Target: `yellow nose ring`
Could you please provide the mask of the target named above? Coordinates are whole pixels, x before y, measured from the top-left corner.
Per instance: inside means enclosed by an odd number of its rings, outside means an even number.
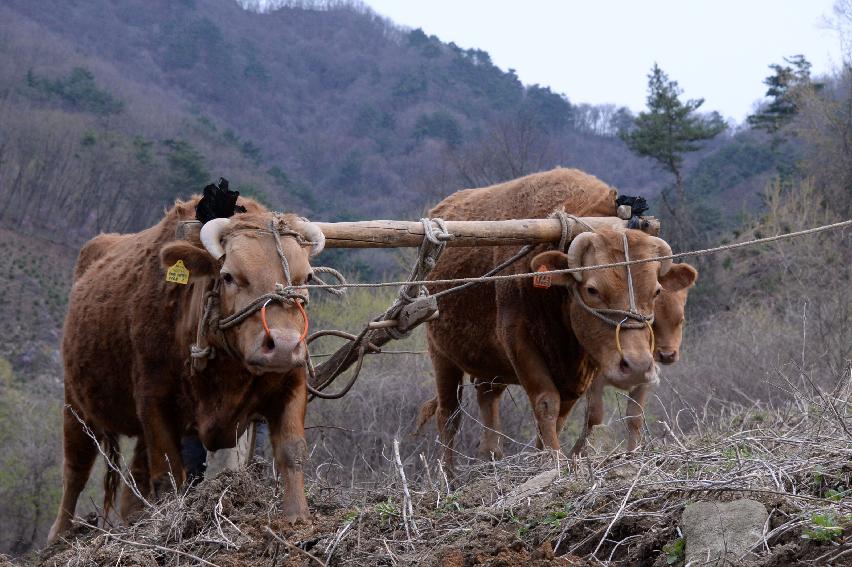
[[[629,319],[626,317],[616,325],[615,336],[616,346],[619,353],[623,358],[623,353],[620,340],[620,333],[622,324]],[[655,337],[651,322],[647,320],[644,321],[648,328],[650,332],[650,349],[653,356],[655,348]]]

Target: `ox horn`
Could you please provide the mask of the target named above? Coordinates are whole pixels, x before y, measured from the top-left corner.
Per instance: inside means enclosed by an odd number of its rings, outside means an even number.
[[[657,256],[668,256],[672,255],[672,250],[669,244],[661,238],[653,236],[649,237],[655,246]],[[670,269],[672,265],[672,259],[660,260],[661,265],[659,275],[664,276]]]
[[[221,243],[221,236],[224,229],[228,226],[230,222],[228,218],[215,218],[205,223],[202,227],[200,233],[200,238],[203,245],[208,252],[212,255],[215,260],[219,260],[225,253]]]
[[[591,232],[583,232],[576,236],[571,243],[566,254],[569,268],[574,268],[581,267],[583,258],[589,247],[592,245],[595,234]],[[581,282],[583,278],[582,272],[572,272],[572,274],[577,281]]]
[[[300,232],[310,241],[311,247],[310,257],[318,254],[324,249],[325,241],[325,237],[322,231],[317,224],[311,222],[307,219],[303,217],[299,217],[297,222],[292,223],[293,228]]]

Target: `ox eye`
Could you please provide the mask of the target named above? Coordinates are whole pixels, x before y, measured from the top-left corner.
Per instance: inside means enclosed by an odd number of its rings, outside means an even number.
[[[590,286],[586,288],[587,293],[592,296],[597,296],[599,293],[597,289],[597,288]]]
[[[654,296],[657,297],[661,294],[662,288],[657,288]]]
[[[232,275],[227,272],[223,272],[222,277],[223,281],[227,284],[232,284],[234,283],[234,279]]]

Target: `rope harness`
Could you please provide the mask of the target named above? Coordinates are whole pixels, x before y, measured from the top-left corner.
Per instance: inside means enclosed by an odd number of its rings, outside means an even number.
[[[396,301],[383,313],[366,325],[358,335],[353,335],[339,331],[321,331],[308,338],[308,345],[319,337],[332,335],[344,338],[350,341],[345,354],[328,379],[314,387],[308,383],[308,389],[312,399],[317,397],[323,399],[339,399],[349,391],[359,376],[366,353],[381,353],[380,348],[366,340],[367,334],[374,329],[371,325],[380,325],[391,338],[398,340],[408,337],[417,325],[438,315],[437,298],[440,294],[430,295],[425,283],[421,282],[416,284],[405,283],[400,287]],[[420,221],[424,228],[424,238],[418,251],[418,256],[407,279],[411,282],[424,279],[435,266],[446,246],[446,242],[454,238],[447,230],[443,219],[437,218],[433,219],[421,218]],[[343,365],[350,355],[357,350],[356,366],[348,382],[339,392],[328,394],[323,392],[345,369]],[[309,355],[306,360],[311,383],[316,380],[316,371]]]
[[[653,329],[654,313],[645,316],[637,310],[629,253],[629,246],[626,233],[622,233],[622,240],[627,272],[627,285],[629,308],[625,310],[604,308],[594,308],[585,303],[575,284],[571,289],[574,299],[582,309],[610,325],[615,327],[615,339],[618,352],[623,355],[620,338],[621,329],[643,329],[647,327],[650,332],[650,345],[652,353],[655,347],[655,338]],[[618,316],[615,318],[609,317],[612,315]]]
[[[418,252],[418,257],[407,280],[395,282],[365,283],[348,283],[340,272],[328,267],[313,267],[314,282],[300,288],[293,288],[290,276],[289,265],[281,247],[280,236],[294,237],[301,244],[307,243],[301,235],[289,229],[275,215],[268,230],[250,229],[273,235],[285,275],[286,285],[276,283],[274,292],[261,296],[239,311],[223,319],[219,317],[219,293],[221,281],[218,277],[204,297],[205,308],[199,323],[196,343],[191,348],[193,369],[201,369],[216,352],[207,341],[208,332],[213,332],[226,352],[233,355],[223,331],[240,323],[259,309],[265,332],[270,334],[266,319],[266,307],[270,302],[293,303],[302,313],[305,323],[301,338],[308,345],[322,336],[336,336],[350,341],[344,355],[322,383],[314,387],[316,372],[309,355],[306,359],[306,366],[311,379],[308,385],[311,398],[336,399],[343,397],[352,387],[360,374],[366,354],[382,353],[381,348],[367,339],[370,332],[381,328],[393,339],[407,338],[415,327],[437,315],[437,298],[450,293],[458,292],[480,283],[531,278],[542,275],[578,273],[609,268],[625,267],[627,272],[628,309],[593,308],[584,301],[575,284],[569,288],[579,307],[615,328],[615,339],[618,352],[623,355],[620,337],[621,329],[650,329],[650,350],[655,349],[654,314],[645,315],[637,310],[631,265],[696,256],[846,227],[852,224],[850,220],[811,229],[707,249],[631,261],[626,233],[621,234],[625,261],[541,272],[495,275],[534,250],[534,245],[523,246],[516,254],[479,277],[427,280],[426,276],[435,266],[448,241],[455,237],[447,231],[443,219],[421,219],[424,229],[424,238]],[[371,288],[399,286],[398,298],[389,309],[371,321],[356,335],[336,330],[324,330],[308,335],[308,318],[304,308],[307,303],[307,286],[340,296],[349,288]],[[550,217],[560,220],[562,230],[558,249],[565,251],[573,238],[571,220],[592,232],[596,231],[576,216],[556,210]],[[327,394],[322,391],[354,362],[356,366],[347,384],[337,393]],[[430,295],[425,285],[447,285],[460,284]],[[327,273],[339,280],[339,284],[329,284],[318,277],[317,273]],[[347,364],[347,360],[357,351],[356,360]]]
[[[281,215],[275,214],[270,221],[268,229],[243,229],[231,233],[248,232],[272,235],[285,278],[285,284],[276,283],[272,292],[261,295],[242,308],[230,315],[222,317],[220,311],[222,278],[216,276],[210,290],[205,293],[203,311],[197,328],[196,343],[190,346],[190,354],[193,371],[198,372],[204,369],[208,360],[215,358],[215,348],[207,338],[211,334],[216,337],[216,341],[230,357],[239,358],[230,344],[224,331],[237,326],[260,310],[263,328],[267,338],[272,338],[266,316],[267,305],[273,302],[292,305],[299,310],[304,320],[304,326],[300,338],[300,342],[307,337],[309,321],[305,308],[308,302],[307,286],[293,287],[289,263],[284,253],[281,238],[288,237],[295,239],[300,246],[312,245],[301,234],[289,228]],[[338,278],[342,285],[346,283],[342,274],[333,268],[315,267],[312,272],[328,273]],[[321,279],[316,278],[323,289],[339,296],[346,291],[342,288],[332,287]]]
[[[448,241],[453,238],[440,218],[431,219],[421,218],[425,235],[418,252],[418,257],[406,282],[402,282],[397,299],[392,306],[381,315],[372,320],[371,324],[398,323],[382,327],[392,339],[407,338],[416,326],[437,316],[437,298],[452,293],[459,292],[484,281],[526,256],[534,249],[535,245],[525,245],[515,254],[477,279],[431,294],[425,286],[429,282],[423,280],[435,266]],[[382,353],[380,348],[366,341],[367,335],[374,328],[368,323],[357,336],[337,331],[322,331],[310,336],[308,344],[317,338],[330,335],[341,337],[350,341],[344,355],[325,380],[315,387],[308,385],[312,398],[340,399],[352,388],[360,373],[365,354]],[[575,299],[582,308],[596,317],[615,327],[615,339],[618,352],[622,354],[620,336],[622,328],[633,329],[649,329],[651,333],[651,350],[654,350],[653,313],[649,316],[642,315],[636,307],[632,273],[628,263],[627,272],[629,310],[593,308],[584,302],[575,286],[571,288]],[[559,251],[565,251],[573,238],[571,221],[581,225],[587,231],[595,232],[593,228],[574,215],[556,210],[549,217],[559,219],[561,226]],[[344,364],[357,349],[355,368],[347,383],[339,392],[328,394],[322,392],[345,370]],[[418,303],[426,307],[429,316],[410,322],[400,329],[399,323],[407,310],[416,307]],[[628,241],[626,235],[622,233],[625,261],[630,262]],[[316,371],[308,355],[308,368],[312,383],[316,381]],[[615,319],[611,315],[621,317]]]

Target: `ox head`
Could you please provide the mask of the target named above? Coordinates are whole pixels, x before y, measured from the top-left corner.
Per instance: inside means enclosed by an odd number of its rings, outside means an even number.
[[[654,309],[655,320],[653,326],[656,342],[654,356],[656,361],[662,364],[673,364],[679,360],[679,351],[682,340],[685,307],[689,290],[696,282],[698,273],[695,268],[687,264],[673,264],[669,272],[671,281],[677,281],[676,290],[670,290],[664,285],[661,294],[657,299]]]
[[[307,298],[307,290],[303,287],[313,278],[309,258],[322,250],[325,239],[317,226],[294,215],[273,216],[268,214],[239,214],[229,219],[218,218],[205,223],[200,233],[202,248],[187,242],[173,242],[162,248],[161,263],[167,267],[182,259],[192,277],[219,279],[219,321],[249,308],[262,296],[275,292],[278,284],[290,284]],[[220,338],[212,337],[209,341],[220,349],[227,348],[251,372],[258,375],[267,373],[284,374],[303,364],[308,349],[300,337],[307,324],[304,313],[294,301],[270,302],[263,316],[259,310],[249,312],[247,317],[233,326],[223,330]],[[289,268],[289,282],[271,229],[278,230],[281,250]],[[217,344],[223,339],[226,344]]]
[[[653,383],[658,379],[651,343],[651,331],[648,325],[636,324],[622,326],[617,340],[615,325],[591,312],[599,310],[615,310],[626,311],[630,309],[627,272],[624,267],[553,275],[552,284],[567,289],[562,305],[562,315],[566,325],[570,327],[586,354],[591,357],[609,382],[626,389],[638,384]],[[531,266],[534,271],[544,268],[553,270],[620,262],[625,260],[622,232],[604,230],[594,233],[582,233],[573,240],[567,252],[549,251],[532,258]],[[636,311],[647,316],[653,313],[656,300],[664,287],[673,291],[683,287],[682,279],[672,276],[670,260],[631,265]],[[631,261],[672,254],[669,245],[661,239],[636,230],[629,230],[623,233],[627,238]],[[622,315],[609,314],[609,320],[622,320]]]

